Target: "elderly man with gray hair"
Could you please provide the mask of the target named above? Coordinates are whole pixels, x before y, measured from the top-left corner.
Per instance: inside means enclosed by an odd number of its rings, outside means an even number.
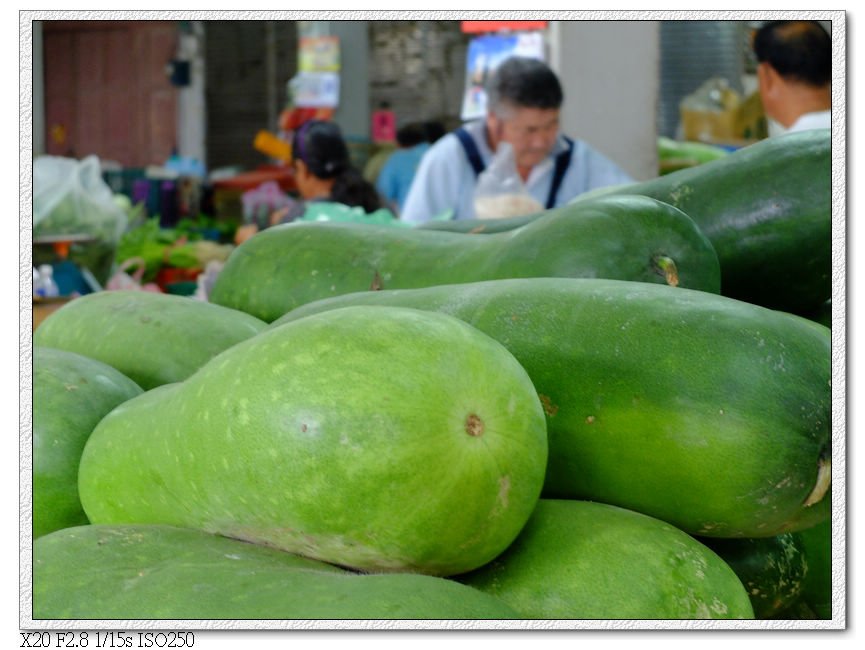
[[[557,76],[544,62],[533,58],[511,57],[496,68],[487,86],[487,113],[484,119],[471,122],[439,139],[424,155],[405,202],[401,217],[406,221],[418,223],[429,220],[451,210],[455,219],[476,218],[474,197],[477,180],[494,158],[502,143],[508,143],[524,191],[540,206],[547,209],[565,204],[581,193],[600,187],[632,182],[632,178],[608,158],[584,142],[569,138],[560,132],[560,111],[563,100],[563,92]]]

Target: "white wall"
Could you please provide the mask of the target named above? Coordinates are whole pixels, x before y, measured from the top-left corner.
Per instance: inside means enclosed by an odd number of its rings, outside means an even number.
[[[331,34],[340,37],[340,102],[334,114],[334,121],[338,123],[347,137],[366,139],[370,137],[371,113],[369,103],[369,74],[368,70],[369,56],[368,25],[366,21],[330,21]]]
[[[563,132],[586,141],[619,164],[637,180],[643,180],[657,176],[657,111],[659,92],[659,24],[655,21],[553,21],[550,26],[550,64],[560,77],[566,97],[561,114]]]

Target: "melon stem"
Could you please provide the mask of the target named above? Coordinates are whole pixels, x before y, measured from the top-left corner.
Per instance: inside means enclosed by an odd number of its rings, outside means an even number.
[[[679,282],[677,266],[672,258],[662,255],[657,255],[652,260],[655,270],[665,277],[667,284],[676,288]]]
[[[828,491],[831,484],[831,459],[827,457],[821,457],[818,462],[818,469],[817,478],[814,487],[811,492],[802,504],[806,507],[816,504],[823,498]]]

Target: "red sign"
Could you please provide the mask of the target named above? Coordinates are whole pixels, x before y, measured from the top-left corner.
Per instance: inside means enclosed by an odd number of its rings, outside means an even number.
[[[461,21],[461,30],[465,33],[474,33],[508,31],[516,31],[539,30],[547,28],[548,21]]]
[[[395,112],[388,110],[376,110],[372,116],[372,138],[374,142],[394,142],[396,135],[396,121]]]

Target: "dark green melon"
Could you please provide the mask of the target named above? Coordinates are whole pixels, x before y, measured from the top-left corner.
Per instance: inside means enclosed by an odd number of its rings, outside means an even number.
[[[71,352],[36,346],[33,350],[32,518],[34,538],[61,528],[88,523],[78,494],[78,466],[86,441],[101,419],[118,405],[142,393],[142,389],[129,378],[114,368],[99,361]]]

